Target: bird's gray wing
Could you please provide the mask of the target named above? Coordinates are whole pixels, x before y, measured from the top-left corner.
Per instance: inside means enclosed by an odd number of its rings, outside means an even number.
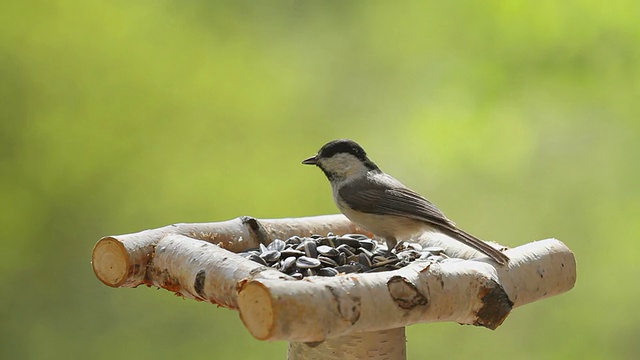
[[[498,250],[481,240],[459,228],[450,220],[433,204],[419,194],[405,187],[390,187],[382,182],[369,182],[364,186],[355,182],[342,187],[339,191],[340,196],[352,209],[363,212],[384,215],[395,215],[423,221],[432,225],[465,244],[489,256],[499,263],[504,264],[508,262],[508,257]]]
[[[423,221],[439,227],[454,229],[456,225],[450,220],[432,203],[417,193],[407,188],[402,187],[394,188],[389,188],[384,185],[377,183],[368,182],[367,187],[362,187],[355,183],[344,186],[339,190],[339,195],[349,206],[355,210],[370,213],[384,215],[393,215],[411,218]]]

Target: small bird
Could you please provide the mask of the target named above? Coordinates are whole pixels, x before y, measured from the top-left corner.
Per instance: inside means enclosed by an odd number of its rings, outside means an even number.
[[[505,254],[487,243],[460,229],[450,220],[431,202],[381,170],[375,163],[370,160],[362,147],[354,141],[346,139],[340,139],[329,142],[323,146],[316,155],[303,160],[302,164],[318,166],[328,178],[332,187],[334,201],[341,212],[355,224],[385,240],[389,251],[396,246],[398,240],[404,240],[427,232],[445,234],[445,239],[452,238],[487,255],[501,265],[508,263],[509,259]]]

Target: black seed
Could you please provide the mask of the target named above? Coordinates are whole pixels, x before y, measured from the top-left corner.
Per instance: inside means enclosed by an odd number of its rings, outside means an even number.
[[[392,259],[387,259],[383,261],[378,262],[373,264],[373,268],[379,267],[383,267],[388,265],[392,265],[398,263],[400,260],[397,258],[390,258]]]
[[[370,260],[368,256],[364,253],[360,253],[359,256],[358,262],[363,265],[367,267],[367,268],[371,268],[372,265]]]
[[[283,241],[279,239],[275,239],[274,241],[270,243],[267,247],[270,251],[271,250],[281,251],[285,249],[286,243]]]
[[[336,249],[332,247],[325,245],[321,245],[317,247],[317,252],[320,254],[327,256],[332,256],[330,257],[337,256],[339,253],[340,252]]]
[[[295,274],[290,275],[294,278],[298,280],[299,280],[303,279],[304,275],[301,273],[293,273]]]
[[[305,256],[302,256],[296,259],[296,266],[301,269],[305,269],[316,268],[321,266],[321,264],[320,260],[313,258]]]
[[[280,252],[279,252],[275,250],[266,250],[268,251],[264,252],[260,255],[267,263],[271,263],[275,262],[279,260],[281,256]]]
[[[267,265],[266,261],[261,257],[258,255],[252,253],[246,258],[248,259],[265,266]]]
[[[336,243],[336,238],[334,237],[325,237],[327,238],[322,238],[318,243],[321,245],[329,246],[330,247],[335,248],[337,244]]]
[[[281,251],[281,257],[283,258],[294,257],[298,257],[306,254],[302,251],[289,248],[290,249],[285,249]]]
[[[301,238],[298,236],[293,236],[291,237],[284,242],[288,245],[297,245],[301,243]]]
[[[283,272],[288,273],[292,270],[293,270],[296,262],[296,258],[294,257],[290,257],[281,261],[281,269],[279,269]]]
[[[373,240],[367,239],[363,240],[360,240],[359,242],[362,248],[363,248],[369,251],[373,251],[374,247],[375,249],[376,244]]]
[[[305,242],[304,243],[304,251],[308,257],[315,258],[318,256],[317,244],[315,242],[311,241],[307,241]]]
[[[317,270],[315,269],[309,268],[304,270],[303,273],[306,276],[313,276],[317,275]]]
[[[339,237],[336,239],[336,243],[341,244],[345,244],[351,246],[352,248],[356,248],[360,247],[360,241],[357,241],[359,240],[348,237]]]
[[[337,261],[338,265],[345,265],[347,261],[347,255],[344,253],[340,253],[337,258],[336,263]]]
[[[366,271],[370,269],[368,266],[359,262],[350,263],[358,268],[358,272],[362,272]]]
[[[339,271],[334,268],[328,267],[324,267],[326,268],[321,268],[317,271],[317,275],[322,276],[327,276],[329,277],[338,275]]]
[[[388,250],[387,246],[385,245],[378,245],[373,252],[374,255],[387,256]]]
[[[317,259],[325,266],[330,267],[334,267],[338,266],[338,263],[332,259],[328,257],[321,255],[319,255]]]
[[[361,254],[365,254],[367,257],[372,258],[374,256],[373,253],[366,249],[362,247],[358,249],[356,253]]]
[[[351,238],[359,240],[364,240],[369,239],[366,235],[362,234],[344,234],[343,237]]]
[[[336,248],[339,252],[344,253],[348,256],[354,255],[356,249],[346,244],[341,244]]]
[[[350,273],[354,273],[358,272],[359,268],[356,266],[349,264],[345,264],[347,265],[342,265],[335,268],[339,273],[343,273],[347,274]]]

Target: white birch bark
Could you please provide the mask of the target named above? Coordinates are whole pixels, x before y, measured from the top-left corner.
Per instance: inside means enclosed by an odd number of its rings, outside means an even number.
[[[364,344],[388,330],[397,331],[408,325],[424,322],[452,321],[495,329],[504,321],[513,308],[567,291],[573,287],[576,277],[575,258],[569,249],[558,240],[549,239],[531,243],[505,251],[511,259],[507,266],[499,266],[483,255],[472,260],[448,259],[439,263],[417,261],[402,269],[386,272],[341,275],[333,277],[310,277],[299,280],[241,257],[233,252],[268,243],[276,238],[285,239],[293,235],[362,232],[341,215],[307,218],[268,220],[236,219],[220,223],[198,224],[180,224],[133,234],[105,237],[98,242],[93,253],[93,266],[98,278],[109,286],[131,287],[143,284],[158,286],[187,297],[239,310],[242,321],[253,336],[261,340],[287,340],[293,342],[289,354],[313,354],[306,343],[330,340],[325,346],[339,348],[342,340],[361,334]],[[455,253],[461,256],[476,257],[477,253],[462,251],[455,242],[451,250],[448,242],[434,242],[433,237],[423,237],[418,240],[427,245],[441,244],[447,253]],[[387,342],[382,352],[392,351],[401,345]],[[356,358],[358,349],[353,349]]]
[[[106,285],[113,287],[135,287],[145,283],[146,268],[153,256],[155,247],[162,238],[172,234],[181,235],[196,239],[203,240],[220,246],[233,252],[238,252],[250,248],[258,247],[260,243],[267,244],[277,238],[285,239],[294,235],[305,236],[318,233],[325,235],[331,231],[338,233],[368,233],[358,228],[342,215],[326,215],[312,217],[259,220],[251,217],[241,217],[223,222],[190,224],[182,223],[144,231],[136,233],[102,237],[95,246],[92,255],[92,266],[97,277]]]
[[[568,291],[575,283],[575,259],[567,247],[558,240],[550,239],[528,244],[505,252],[511,259],[509,266],[495,266],[488,260],[466,260],[452,259],[434,264],[417,261],[402,269],[369,274],[352,274],[330,278],[310,277],[297,282],[269,279],[254,279],[241,284],[238,302],[242,321],[254,337],[263,340],[285,340],[303,342],[321,341],[360,332],[367,332],[398,328],[417,323],[448,321],[482,326],[493,329],[500,325],[514,307]]]

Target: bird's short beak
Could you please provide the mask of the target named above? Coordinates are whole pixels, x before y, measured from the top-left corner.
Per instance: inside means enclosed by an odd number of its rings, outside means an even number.
[[[311,165],[316,165],[317,163],[317,156],[313,156],[311,157],[306,159],[302,161],[302,164]]]

